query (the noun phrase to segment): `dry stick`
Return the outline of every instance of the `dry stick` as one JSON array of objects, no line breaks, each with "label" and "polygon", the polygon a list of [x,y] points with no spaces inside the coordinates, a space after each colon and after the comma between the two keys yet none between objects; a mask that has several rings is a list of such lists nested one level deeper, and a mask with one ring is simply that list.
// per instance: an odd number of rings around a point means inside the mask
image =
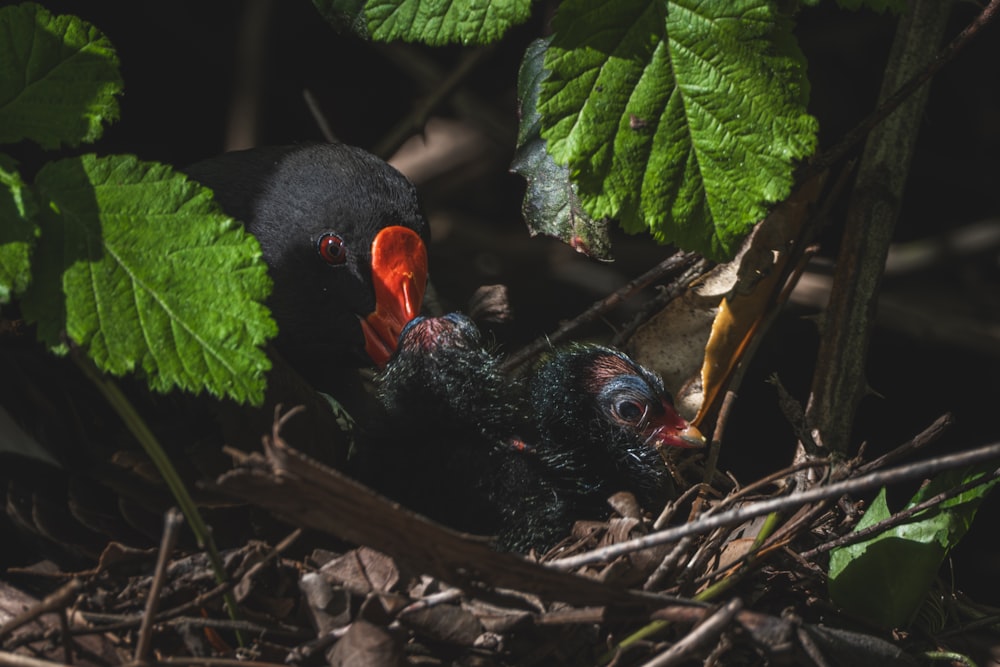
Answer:
[{"label": "dry stick", "polygon": [[432,111],[453,94],[466,77],[494,50],[490,47],[483,47],[465,53],[456,66],[436,88],[414,107],[411,113],[394,126],[371,152],[386,159],[400,147],[407,138],[413,134],[421,131]]},{"label": "dry stick", "polygon": [[974,39],[988,23],[995,19],[1000,6],[1000,0],[991,0],[978,16],[972,21],[947,45],[943,48],[925,68],[911,77],[881,102],[873,112],[845,135],[836,145],[819,156],[809,167],[809,174],[818,173],[828,168],[842,159],[871,132],[873,128],[895,110],[921,86],[958,55],[958,53]]},{"label": "dry stick", "polygon": [[244,3],[234,61],[237,65],[233,79],[233,95],[230,103],[226,125],[225,150],[229,151],[250,148],[256,144],[258,131],[263,84],[262,79],[263,66],[267,58],[267,44],[266,33],[270,25],[269,16],[273,4],[272,0],[259,0],[255,2]]},{"label": "dry stick", "polygon": [[567,570],[608,560],[627,553],[678,540],[688,535],[702,534],[724,526],[733,525],[763,515],[847,494],[854,494],[874,488],[888,485],[983,461],[1000,458],[1000,442],[959,453],[938,457],[884,471],[875,472],[856,478],[812,488],[782,497],[759,501],[753,504],[705,517],[685,524],[575,556],[548,562],[548,566],[562,570]]},{"label": "dry stick", "polygon": [[63,645],[65,663],[73,664],[73,643],[70,634],[70,625],[66,608],[62,608],[57,612],[60,625],[61,640]]},{"label": "dry stick", "polygon": [[[889,245],[892,239],[928,93],[926,86],[915,90],[897,110],[871,131],[864,148],[848,210],[825,319],[829,326],[825,327],[818,351],[806,414],[813,441],[827,452],[846,453],[849,447],[852,426],[858,404],[866,392],[865,370],[877,296]],[[898,82],[924,69],[928,44],[937,45],[943,32],[951,4],[937,0],[915,0],[908,13],[900,19],[880,95],[884,100],[899,87]],[[808,452],[801,440],[795,459],[806,458]]]},{"label": "dry stick", "polygon": [[[234,587],[241,580],[256,573],[284,551],[301,535],[303,529],[295,529],[272,549],[262,560],[257,562],[242,575],[220,584],[185,603],[161,613],[156,617],[155,622],[160,623],[171,621],[194,609],[200,608],[210,601],[224,594]],[[125,616],[100,614],[89,612],[83,612],[84,619],[97,620],[111,617],[115,622],[92,627],[75,628],[70,632],[74,636],[123,631],[139,626],[145,618],[141,615]],[[38,636],[26,641],[19,637],[18,646],[40,640],[44,636]],[[261,628],[249,623],[246,628],[251,632],[260,632]],[[191,623],[207,621],[199,618]]]},{"label": "dry stick", "polygon": [[917,514],[940,504],[967,491],[1000,478],[1000,468],[992,473],[962,484],[949,490],[940,493],[922,502],[894,514],[888,518],[860,530],[842,536],[802,553],[801,557],[808,560],[822,553],[841,547],[867,540],[870,537],[908,521]]},{"label": "dry stick", "polygon": [[176,545],[183,520],[183,516],[177,508],[172,507],[166,512],[160,548],[143,615],[138,638],[133,658],[134,662],[143,662],[149,650],[152,638],[153,622],[158,606],[160,594],[165,583],[167,565]]},{"label": "dry stick", "polygon": [[82,582],[77,579],[73,579],[28,609],[11,619],[0,627],[0,639],[4,638],[20,627],[37,619],[42,615],[64,609],[71,603],[82,588]]},{"label": "dry stick", "polygon": [[0,651],[0,667],[69,667],[66,663],[62,663],[36,658],[30,656],[12,653],[5,651]]},{"label": "dry stick", "polygon": [[929,427],[909,441],[876,459],[857,468],[857,474],[863,474],[876,469],[884,467],[889,464],[907,456],[912,452],[922,448],[936,441],[943,433],[949,427],[953,424],[954,420],[951,413],[946,413],[933,422]]},{"label": "dry stick", "polygon": [[707,260],[701,259],[691,264],[666,288],[652,297],[648,303],[627,323],[618,330],[611,339],[611,346],[619,347],[629,340],[636,331],[669,303],[679,296],[693,283],[714,265]]},{"label": "dry stick", "polygon": [[318,128],[326,141],[332,143],[337,143],[337,138],[331,127],[327,118],[323,113],[317,99],[310,89],[304,87],[303,92],[303,98],[306,105]]},{"label": "dry stick", "polygon": [[643,667],[667,667],[684,662],[689,658],[691,653],[701,646],[716,638],[723,632],[743,606],[741,598],[734,598],[697,626],[683,638],[654,659],[644,663]]},{"label": "dry stick", "polygon": [[710,485],[714,478],[721,449],[722,439],[737,395],[734,390],[728,389],[723,399],[712,435],[708,456],[705,463],[702,491],[692,505],[688,520],[692,519],[700,513],[701,509],[707,498],[707,490],[705,486]]},{"label": "dry stick", "polygon": [[674,271],[695,261],[696,254],[687,252],[679,252],[671,256],[608,296],[592,305],[580,315],[565,323],[549,336],[544,336],[527,345],[508,357],[503,364],[503,370],[508,372],[524,363],[538,353],[565,338],[573,331],[583,325],[596,320],[608,311],[653,282]]}]

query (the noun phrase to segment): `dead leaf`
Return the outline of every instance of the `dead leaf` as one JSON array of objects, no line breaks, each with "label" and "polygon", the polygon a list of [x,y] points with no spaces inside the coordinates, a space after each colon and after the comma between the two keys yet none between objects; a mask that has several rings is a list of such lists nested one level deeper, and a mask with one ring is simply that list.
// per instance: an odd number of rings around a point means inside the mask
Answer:
[{"label": "dead leaf", "polygon": [[398,617],[399,621],[419,635],[433,640],[464,647],[471,647],[484,629],[479,620],[471,613],[453,604],[439,604],[434,606],[417,608],[413,611],[401,613]]},{"label": "dead leaf", "polygon": [[359,547],[325,564],[319,571],[327,581],[342,585],[352,592],[363,596],[373,592],[384,593],[390,592],[400,580],[399,571],[392,559],[385,555],[367,547]]},{"label": "dead leaf", "polygon": [[328,664],[332,667],[354,667],[358,665],[369,667],[400,667],[405,664],[404,653],[399,641],[395,639],[384,629],[365,621],[355,621],[345,634],[327,653]]}]

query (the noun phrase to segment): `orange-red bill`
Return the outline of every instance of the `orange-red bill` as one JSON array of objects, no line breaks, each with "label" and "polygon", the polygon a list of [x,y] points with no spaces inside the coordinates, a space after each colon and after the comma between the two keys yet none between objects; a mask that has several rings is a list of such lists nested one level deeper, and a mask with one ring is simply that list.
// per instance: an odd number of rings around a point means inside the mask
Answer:
[{"label": "orange-red bill", "polygon": [[689,449],[704,447],[706,443],[705,438],[697,428],[687,422],[684,418],[680,416],[669,402],[663,401],[664,415],[653,423],[648,442],[652,443],[659,449],[670,447]]},{"label": "orange-red bill", "polygon": [[389,226],[380,231],[373,240],[371,266],[376,302],[375,311],[360,321],[365,338],[365,350],[374,363],[380,367],[384,366],[396,348],[398,339],[403,327],[419,313],[426,286],[428,272],[426,247],[418,234],[409,228],[398,226]]}]

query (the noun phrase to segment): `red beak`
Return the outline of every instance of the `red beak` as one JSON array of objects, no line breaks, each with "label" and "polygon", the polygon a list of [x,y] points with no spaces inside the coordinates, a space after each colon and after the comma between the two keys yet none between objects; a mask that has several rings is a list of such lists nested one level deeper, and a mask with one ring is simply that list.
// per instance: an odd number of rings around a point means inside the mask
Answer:
[{"label": "red beak", "polygon": [[366,342],[365,350],[374,363],[380,367],[384,366],[396,348],[399,336],[404,326],[419,313],[427,282],[427,254],[425,245],[419,235],[411,229],[400,226],[391,226],[383,229],[377,234],[372,244],[372,256],[371,265],[376,301],[375,311],[360,321]]},{"label": "red beak", "polygon": [[663,416],[652,424],[649,433],[650,442],[660,449],[667,447],[674,447],[688,449],[705,447],[706,442],[704,437],[698,429],[678,414],[672,405],[665,400],[663,404],[664,412]]}]

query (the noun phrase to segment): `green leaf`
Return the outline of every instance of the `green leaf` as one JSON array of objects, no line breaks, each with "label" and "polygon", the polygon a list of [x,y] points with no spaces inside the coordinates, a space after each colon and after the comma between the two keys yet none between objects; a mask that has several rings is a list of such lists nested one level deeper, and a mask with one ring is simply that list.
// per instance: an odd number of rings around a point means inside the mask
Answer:
[{"label": "green leaf", "polygon": [[263,399],[264,373],[271,365],[260,347],[278,331],[263,302],[271,287],[257,240],[217,208],[209,191],[166,166],[126,156],[98,157],[86,155],[47,164],[38,174],[36,185],[47,207],[35,256],[35,279],[21,300],[26,317],[38,322],[39,337],[58,351],[65,335],[85,349],[100,369],[117,376],[141,370],[154,390],[165,391],[175,387],[259,403]]},{"label": "green leaf", "polygon": [[122,89],[117,57],[111,44],[101,32],[76,16],[54,16],[37,4],[25,3],[0,9],[0,74],[0,144],[28,139],[50,149],[62,145],[75,146],[83,142],[93,142],[102,135],[103,123],[117,120],[119,111],[116,96]]},{"label": "green leaf", "polygon": [[[902,627],[910,623],[928,593],[947,554],[955,547],[971,525],[981,501],[998,480],[991,480],[962,493],[919,515],[912,521],[887,530],[868,540],[831,551],[829,574],[831,598],[837,605],[855,615],[886,628]],[[980,478],[995,468],[995,463],[975,469],[954,471],[940,475],[920,490],[907,505],[907,509],[947,490]],[[886,500],[886,490],[882,489],[858,524],[855,530],[861,530],[891,517]]]},{"label": "green leaf", "polygon": [[527,185],[522,207],[523,216],[532,235],[544,234],[556,237],[583,253],[602,260],[610,260],[611,243],[607,219],[595,221],[584,211],[566,166],[556,164],[546,149],[545,141],[540,136],[540,116],[537,110],[538,91],[545,72],[542,66],[547,40],[536,40],[527,49],[519,72],[518,87],[520,118],[518,142],[511,169],[526,179]]},{"label": "green leaf", "polygon": [[540,88],[541,133],[557,162],[568,166],[590,216],[618,218],[624,229],[632,234],[648,229],[658,241],[675,243],[715,258],[730,258],[755,222],[766,214],[768,204],[781,200],[790,192],[795,161],[811,154],[816,144],[817,121],[805,112],[808,92],[804,58],[794,41],[788,17],[778,14],[767,0],[688,1],[623,0],[595,3],[584,0],[566,0],[553,21],[554,37],[543,64],[551,72]]},{"label": "green leaf", "polygon": [[323,16],[337,25],[349,27],[364,37],[382,41],[402,40],[410,42],[420,42],[435,46],[456,43],[467,44],[487,44],[499,40],[510,27],[524,22],[530,17],[531,5],[529,0],[313,0]]},{"label": "green leaf", "polygon": [[23,182],[13,160],[7,156],[0,154],[0,304],[9,303],[12,297],[20,295],[26,288],[30,281],[30,269],[31,255],[39,231],[34,219],[36,207],[32,193]]}]

